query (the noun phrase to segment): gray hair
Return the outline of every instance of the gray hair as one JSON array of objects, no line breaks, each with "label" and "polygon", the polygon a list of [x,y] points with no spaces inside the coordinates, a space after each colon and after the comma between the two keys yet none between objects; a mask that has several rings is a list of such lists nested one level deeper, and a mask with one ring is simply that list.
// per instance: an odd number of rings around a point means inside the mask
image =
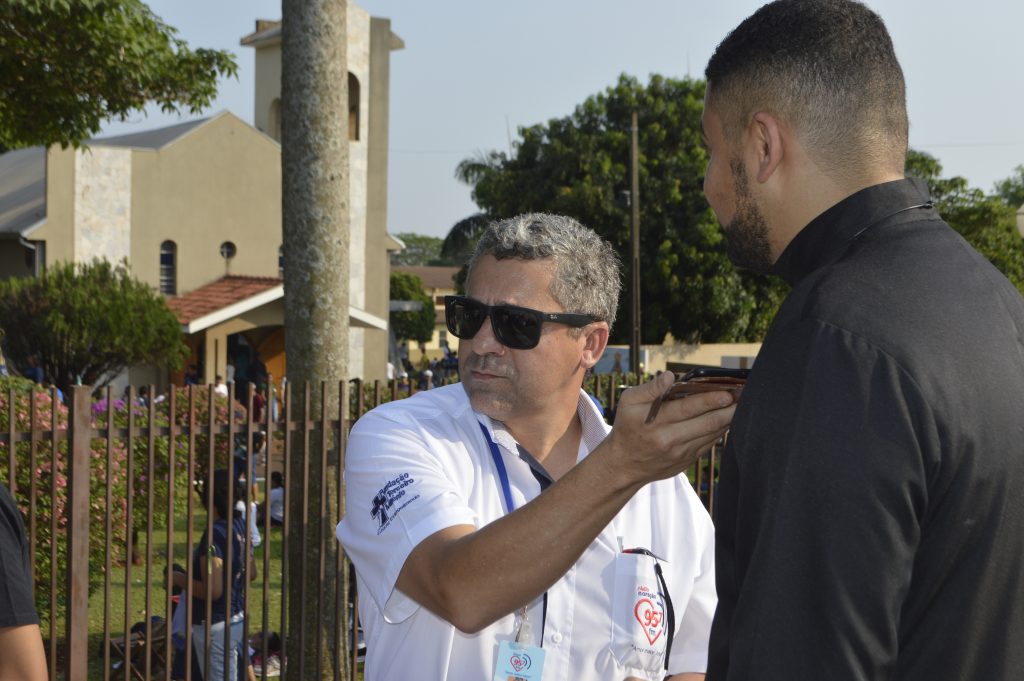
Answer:
[{"label": "gray hair", "polygon": [[610,327],[614,324],[621,287],[619,258],[610,244],[572,217],[539,213],[530,213],[491,223],[480,239],[468,264],[467,281],[478,259],[489,254],[497,259],[554,260],[555,272],[551,287],[551,295],[567,312],[591,315],[607,322]]}]

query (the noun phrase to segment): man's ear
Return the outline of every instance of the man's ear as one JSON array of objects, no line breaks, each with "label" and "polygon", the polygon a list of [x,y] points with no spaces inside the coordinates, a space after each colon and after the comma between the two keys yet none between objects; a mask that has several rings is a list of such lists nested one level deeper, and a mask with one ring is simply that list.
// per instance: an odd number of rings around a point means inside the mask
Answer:
[{"label": "man's ear", "polygon": [[610,331],[607,322],[601,321],[592,323],[583,329],[583,333],[585,343],[583,349],[581,361],[582,366],[586,369],[592,368],[601,358],[608,343]]},{"label": "man's ear", "polygon": [[762,183],[767,181],[777,169],[785,154],[785,136],[779,121],[774,115],[766,112],[756,112],[753,117],[750,124],[750,136],[756,155],[757,181]]}]

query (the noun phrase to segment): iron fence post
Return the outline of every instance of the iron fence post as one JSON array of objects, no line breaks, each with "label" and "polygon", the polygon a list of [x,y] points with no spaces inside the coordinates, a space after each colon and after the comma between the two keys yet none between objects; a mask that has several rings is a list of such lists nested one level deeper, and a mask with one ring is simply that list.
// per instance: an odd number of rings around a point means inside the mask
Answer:
[{"label": "iron fence post", "polygon": [[68,438],[69,474],[67,514],[68,539],[67,560],[67,600],[66,623],[67,653],[67,681],[86,681],[88,670],[88,656],[89,538],[89,500],[90,490],[91,388],[87,386],[75,386],[71,392]]}]

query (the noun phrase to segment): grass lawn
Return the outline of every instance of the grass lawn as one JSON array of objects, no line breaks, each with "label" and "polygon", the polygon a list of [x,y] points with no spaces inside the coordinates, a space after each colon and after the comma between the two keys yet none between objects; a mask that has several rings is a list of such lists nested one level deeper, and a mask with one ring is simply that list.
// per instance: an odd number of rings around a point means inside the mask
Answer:
[{"label": "grass lawn", "polygon": [[[172,535],[173,547],[173,560],[167,561],[167,532],[163,529],[155,529],[153,535],[152,560],[148,578],[145,564],[147,552],[145,533],[140,534],[139,554],[144,564],[130,566],[131,591],[126,628],[125,603],[126,566],[114,567],[110,578],[109,631],[112,638],[120,636],[134,623],[145,620],[149,599],[151,616],[169,617],[166,608],[166,591],[164,587],[164,568],[171,563],[187,566],[191,553],[187,545],[187,520],[183,517],[176,519]],[[255,549],[257,580],[251,583],[248,602],[248,628],[250,636],[263,629],[264,587],[267,594],[266,611],[269,618],[268,627],[270,631],[281,631],[282,547],[282,529],[272,528],[268,538],[261,528],[263,543]],[[105,605],[102,584],[89,597],[89,679],[103,679],[103,638]],[[193,542],[197,544],[206,526],[206,515],[200,511],[195,518]],[[270,547],[269,569],[264,567],[264,551]],[[151,585],[147,595],[147,582]]]}]

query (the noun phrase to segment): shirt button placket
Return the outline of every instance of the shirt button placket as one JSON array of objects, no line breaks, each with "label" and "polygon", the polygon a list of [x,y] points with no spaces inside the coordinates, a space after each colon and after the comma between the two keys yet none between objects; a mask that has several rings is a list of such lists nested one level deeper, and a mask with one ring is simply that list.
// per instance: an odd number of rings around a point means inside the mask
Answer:
[{"label": "shirt button placket", "polygon": [[569,657],[573,647],[573,620],[576,573],[577,569],[574,565],[549,591],[548,609],[545,627],[544,644],[549,649],[545,657],[544,670],[544,678],[569,679],[573,678]]}]

